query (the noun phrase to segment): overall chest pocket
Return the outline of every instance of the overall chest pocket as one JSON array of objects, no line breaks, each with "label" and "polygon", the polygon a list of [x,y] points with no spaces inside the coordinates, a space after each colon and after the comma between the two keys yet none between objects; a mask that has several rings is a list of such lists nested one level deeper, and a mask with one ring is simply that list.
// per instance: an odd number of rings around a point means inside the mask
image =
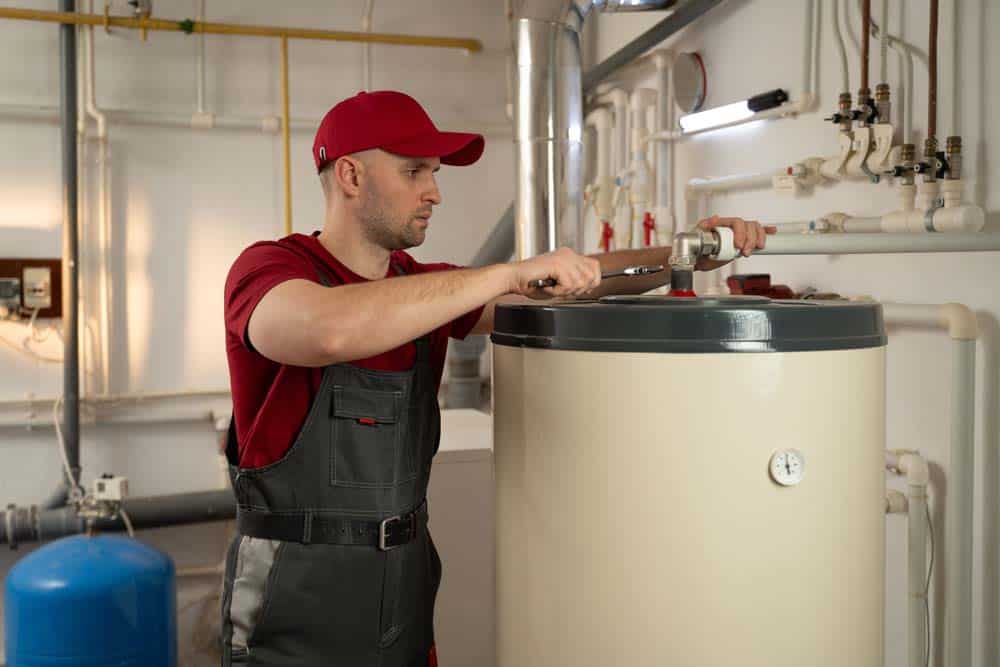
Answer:
[{"label": "overall chest pocket", "polygon": [[330,474],[331,484],[345,486],[390,486],[409,476],[401,464],[403,397],[402,392],[366,389],[336,385],[333,389],[331,412]]}]

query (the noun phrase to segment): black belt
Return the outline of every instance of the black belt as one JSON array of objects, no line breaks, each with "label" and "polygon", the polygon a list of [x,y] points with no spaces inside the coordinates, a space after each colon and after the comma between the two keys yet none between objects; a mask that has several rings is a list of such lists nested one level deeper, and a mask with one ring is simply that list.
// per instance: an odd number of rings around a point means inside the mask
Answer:
[{"label": "black belt", "polygon": [[385,551],[410,543],[427,523],[426,499],[418,508],[408,513],[376,521],[305,512],[290,514],[279,514],[237,507],[236,519],[238,532],[246,536],[292,542],[371,546]]}]

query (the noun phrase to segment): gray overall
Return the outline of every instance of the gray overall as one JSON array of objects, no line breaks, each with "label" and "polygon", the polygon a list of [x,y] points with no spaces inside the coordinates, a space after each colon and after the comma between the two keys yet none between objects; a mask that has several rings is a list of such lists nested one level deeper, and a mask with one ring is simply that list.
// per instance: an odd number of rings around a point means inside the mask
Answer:
[{"label": "gray overall", "polygon": [[[324,368],[321,385],[296,440],[281,460],[261,468],[234,470],[238,533],[228,552],[222,608],[223,666],[426,667],[433,640],[433,612],[442,566],[427,529],[426,495],[432,460],[439,443],[440,417],[436,394],[436,377],[430,359],[430,339],[426,336],[416,341],[416,362],[411,370],[399,372],[373,371],[342,363]],[[235,444],[231,425],[230,449]]]}]

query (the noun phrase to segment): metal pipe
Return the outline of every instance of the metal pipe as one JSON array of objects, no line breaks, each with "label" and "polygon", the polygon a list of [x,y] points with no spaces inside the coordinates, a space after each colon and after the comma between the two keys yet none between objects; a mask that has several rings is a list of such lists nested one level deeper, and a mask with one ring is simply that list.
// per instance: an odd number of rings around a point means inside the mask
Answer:
[{"label": "metal pipe", "polygon": [[[78,313],[78,268],[79,246],[78,229],[77,110],[77,60],[76,27],[64,24],[60,26],[60,79],[61,87],[60,108],[62,143],[63,197],[63,301],[62,305],[64,334],[63,394],[64,398],[62,418],[66,452],[73,478],[66,483],[76,486],[80,475],[79,437],[80,433],[79,348]],[[75,0],[60,0],[60,10],[71,13],[75,8]]]},{"label": "metal pipe", "polygon": [[[671,36],[723,2],[723,0],[692,0],[682,4],[668,16],[640,35],[590,70],[583,76],[582,85],[584,94],[592,92],[597,85],[618,69],[628,64],[655,46]],[[657,7],[651,6],[646,9],[662,9],[675,3],[669,2]]]},{"label": "metal pipe", "polygon": [[[235,499],[232,491],[227,489],[181,494],[132,498],[123,501],[122,506],[128,514],[134,528],[139,529],[228,520],[235,518]],[[4,520],[0,521],[0,544],[6,543],[12,546],[23,543],[49,540],[81,533],[86,529],[85,522],[78,517],[74,506],[45,510],[36,506],[20,507],[8,506]],[[95,528],[106,531],[124,531],[125,526],[120,517],[114,520],[104,519],[96,521]]]},{"label": "metal pipe", "polygon": [[551,251],[562,245],[577,247],[582,237],[582,99],[580,93],[581,60],[578,27],[582,21],[568,23],[522,17],[517,24],[517,79],[515,105],[517,170],[516,209],[516,245],[518,258],[523,259]]},{"label": "metal pipe", "polygon": [[285,235],[292,235],[292,196],[291,173],[290,142],[290,115],[288,59],[288,37],[282,36],[280,40],[281,52],[282,117],[282,131],[284,166],[285,214]]},{"label": "metal pipe", "polygon": [[975,233],[921,234],[900,233],[856,234],[777,235],[769,238],[765,249],[757,250],[754,254],[765,255],[858,254],[1000,251],[1000,231]]},{"label": "metal pipe", "polygon": [[928,140],[936,137],[937,111],[937,44],[938,22],[938,0],[930,0],[929,38],[928,51],[928,115],[927,136]]},{"label": "metal pipe", "polygon": [[862,6],[861,54],[861,90],[869,90],[869,64],[870,42],[871,1],[872,0],[863,0]]},{"label": "metal pipe", "polygon": [[9,8],[0,8],[0,18],[110,27],[206,34],[214,34],[330,41],[340,41],[459,49],[471,52],[482,51],[482,43],[475,39],[422,36],[382,33],[372,33],[218,23],[198,22],[188,19],[182,21],[146,18],[117,17],[69,12],[56,12]]},{"label": "metal pipe", "polygon": [[484,266],[509,261],[515,250],[515,242],[514,207],[512,203],[506,210],[487,238],[471,260],[470,266]]}]

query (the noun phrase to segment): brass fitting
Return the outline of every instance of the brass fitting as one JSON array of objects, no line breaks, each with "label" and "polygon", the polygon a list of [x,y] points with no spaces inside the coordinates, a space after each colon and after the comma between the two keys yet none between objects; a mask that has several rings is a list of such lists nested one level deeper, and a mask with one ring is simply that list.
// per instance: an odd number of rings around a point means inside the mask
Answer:
[{"label": "brass fitting", "polygon": [[950,180],[957,180],[961,178],[962,158],[961,146],[962,142],[960,136],[949,136],[946,140],[946,146],[945,150],[947,165],[947,173],[946,178]]}]

